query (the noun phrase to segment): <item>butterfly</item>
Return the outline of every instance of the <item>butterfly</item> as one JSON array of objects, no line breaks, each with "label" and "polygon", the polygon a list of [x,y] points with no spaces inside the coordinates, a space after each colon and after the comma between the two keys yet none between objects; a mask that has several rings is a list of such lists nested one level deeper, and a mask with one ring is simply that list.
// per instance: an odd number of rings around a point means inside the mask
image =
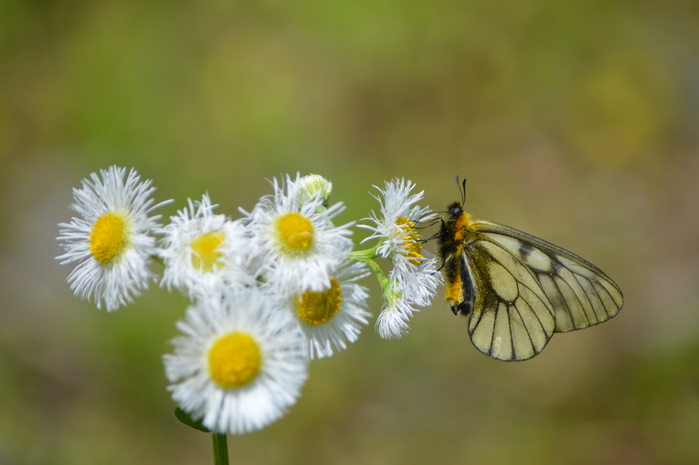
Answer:
[{"label": "butterfly", "polygon": [[462,186],[456,177],[463,199],[449,204],[447,212],[450,216],[442,222],[438,239],[446,290],[446,299],[454,314],[466,316],[468,323],[468,329],[472,342],[478,350],[495,359],[506,361],[520,361],[534,357],[542,351],[554,333],[572,331],[601,323],[617,315],[623,304],[623,295],[619,286],[600,269],[582,258],[556,245],[511,227],[489,221],[473,219],[463,208],[465,200],[465,179]]}]

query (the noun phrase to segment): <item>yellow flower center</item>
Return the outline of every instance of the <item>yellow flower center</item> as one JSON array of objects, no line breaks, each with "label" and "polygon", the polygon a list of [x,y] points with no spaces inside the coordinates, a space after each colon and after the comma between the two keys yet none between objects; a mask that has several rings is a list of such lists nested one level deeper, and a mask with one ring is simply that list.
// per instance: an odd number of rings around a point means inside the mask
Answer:
[{"label": "yellow flower center", "polygon": [[192,256],[192,263],[195,269],[204,272],[210,272],[214,271],[215,267],[220,267],[224,265],[219,260],[223,254],[217,250],[225,239],[225,234],[220,232],[211,232],[199,236],[191,242]]},{"label": "yellow flower center", "polygon": [[109,263],[120,255],[129,246],[127,224],[125,216],[109,212],[96,219],[89,236],[89,250],[92,255],[100,264],[105,265]]},{"label": "yellow flower center", "polygon": [[257,375],[261,367],[262,358],[260,348],[257,342],[250,334],[239,332],[232,332],[221,337],[214,342],[208,353],[208,363],[209,373],[214,382],[224,389],[231,389],[240,387],[252,381]]},{"label": "yellow flower center", "polygon": [[409,261],[416,266],[422,262],[418,259],[423,257],[423,250],[422,243],[418,234],[414,227],[415,223],[407,217],[405,216],[397,219],[396,223],[405,234],[402,238],[406,247],[406,251],[405,256],[413,259]]},{"label": "yellow flower center", "polygon": [[279,217],[276,221],[276,226],[279,242],[284,251],[293,254],[301,254],[307,251],[313,246],[314,228],[309,218],[296,212],[291,212]]},{"label": "yellow flower center", "polygon": [[341,285],[335,278],[331,278],[331,287],[321,292],[314,292],[308,291],[296,297],[297,316],[308,325],[317,326],[328,322],[337,314],[341,307],[342,298],[341,291]]}]

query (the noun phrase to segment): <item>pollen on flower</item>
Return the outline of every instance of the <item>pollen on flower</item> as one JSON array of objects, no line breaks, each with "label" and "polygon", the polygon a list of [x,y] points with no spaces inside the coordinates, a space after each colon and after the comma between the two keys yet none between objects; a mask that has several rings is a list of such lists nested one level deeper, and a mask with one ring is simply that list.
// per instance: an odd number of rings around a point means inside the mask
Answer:
[{"label": "pollen on flower", "polygon": [[208,353],[208,365],[209,373],[213,381],[224,389],[231,389],[240,387],[252,381],[257,375],[260,370],[262,357],[259,345],[250,334],[239,332],[232,332],[221,337],[214,342]]},{"label": "pollen on flower", "polygon": [[94,224],[90,232],[89,239],[89,250],[91,254],[100,264],[105,265],[109,263],[121,254],[127,247],[129,243],[126,219],[122,216],[112,212],[108,212],[97,219]]},{"label": "pollen on flower", "polygon": [[420,260],[418,259],[424,258],[422,244],[418,234],[414,227],[415,223],[406,216],[404,216],[397,219],[396,223],[405,234],[403,239],[406,250],[405,256],[413,259],[409,262],[416,266],[420,264]]},{"label": "pollen on flower", "polygon": [[341,286],[337,279],[332,278],[330,287],[326,290],[319,292],[314,292],[308,291],[296,297],[297,315],[302,321],[309,325],[316,326],[326,323],[332,319],[340,310],[342,301]]},{"label": "pollen on flower", "polygon": [[223,254],[217,250],[225,239],[225,234],[217,231],[200,235],[191,242],[192,256],[192,263],[195,269],[205,272],[210,272],[214,271],[215,267],[219,267],[223,265],[219,260]]},{"label": "pollen on flower", "polygon": [[314,227],[309,218],[297,212],[290,212],[279,217],[276,222],[277,235],[281,246],[287,253],[304,253],[313,246],[314,232]]}]

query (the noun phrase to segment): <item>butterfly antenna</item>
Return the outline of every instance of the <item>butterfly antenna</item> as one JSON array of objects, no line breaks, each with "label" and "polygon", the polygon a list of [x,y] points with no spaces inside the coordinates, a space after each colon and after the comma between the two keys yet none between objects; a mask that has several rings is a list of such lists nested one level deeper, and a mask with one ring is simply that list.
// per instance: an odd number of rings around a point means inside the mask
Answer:
[{"label": "butterfly antenna", "polygon": [[459,181],[459,177],[457,174],[456,179],[456,183],[461,195],[462,203],[462,208],[465,203],[466,189],[466,179],[463,179],[463,183]]}]

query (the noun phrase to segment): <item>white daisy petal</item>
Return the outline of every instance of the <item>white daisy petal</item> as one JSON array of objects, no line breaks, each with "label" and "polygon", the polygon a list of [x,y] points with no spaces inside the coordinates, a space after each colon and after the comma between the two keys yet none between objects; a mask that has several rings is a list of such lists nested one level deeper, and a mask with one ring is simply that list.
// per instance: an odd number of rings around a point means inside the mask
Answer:
[{"label": "white daisy petal", "polygon": [[170,202],[166,201],[155,205],[151,196],[155,190],[150,180],[142,182],[137,172],[132,168],[124,180],[126,169],[113,166],[106,170],[101,170],[99,176],[93,172],[90,179],[82,180],[83,188],[72,190],[76,201],[71,207],[81,216],[68,223],[61,223],[58,239],[67,253],[55,258],[62,264],[79,262],[67,279],[73,292],[81,298],[94,301],[99,309],[103,303],[109,312],[133,301],[155,276],[148,268],[150,257],[156,253],[155,238],[151,235],[160,229],[160,215],[151,215],[154,210]]}]

